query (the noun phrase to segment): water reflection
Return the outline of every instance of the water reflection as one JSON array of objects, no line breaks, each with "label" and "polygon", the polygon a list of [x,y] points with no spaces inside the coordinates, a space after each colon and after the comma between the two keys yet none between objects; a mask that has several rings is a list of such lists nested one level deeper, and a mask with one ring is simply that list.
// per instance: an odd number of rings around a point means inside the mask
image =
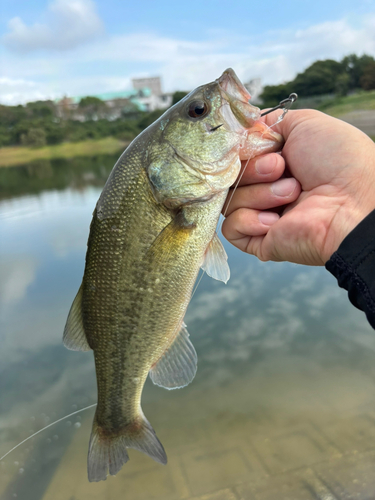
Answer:
[{"label": "water reflection", "polygon": [[[219,499],[314,499],[367,498],[374,491],[375,451],[375,336],[362,314],[349,305],[346,295],[324,269],[260,262],[237,251],[225,243],[233,276],[227,286],[204,277],[189,308],[186,321],[199,357],[198,374],[193,383],[183,390],[169,392],[146,383],[142,407],[168,452],[169,464],[164,468],[138,452],[130,450],[131,460],[117,476],[99,484],[88,484],[86,474],[86,456],[93,410],[72,417],[47,430],[12,453],[0,465],[0,499],[105,499],[124,494],[133,500],[194,498]],[[61,337],[68,310],[82,276],[88,231],[92,211],[114,158],[60,162],[0,171],[1,196],[0,209],[0,296],[1,300],[0,363],[0,456],[33,432],[64,415],[95,402],[96,394],[92,353],[70,352],[62,347]]]},{"label": "water reflection", "polygon": [[78,190],[82,189],[88,186],[103,186],[118,157],[118,153],[113,155],[100,155],[92,157],[82,157],[69,159],[37,160],[25,165],[16,167],[0,169],[0,199],[4,199],[27,194],[37,194],[47,190],[62,190],[69,187]]}]

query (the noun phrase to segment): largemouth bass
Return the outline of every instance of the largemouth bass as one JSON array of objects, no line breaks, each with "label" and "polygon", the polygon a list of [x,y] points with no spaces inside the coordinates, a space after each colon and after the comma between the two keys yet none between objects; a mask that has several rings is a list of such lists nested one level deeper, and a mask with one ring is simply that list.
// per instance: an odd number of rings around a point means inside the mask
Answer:
[{"label": "largemouth bass", "polygon": [[91,225],[83,281],[70,310],[64,333],[64,345],[71,350],[93,350],[97,375],[98,401],[89,447],[88,460],[88,481],[106,480],[108,472],[114,476],[128,460],[127,448],[135,448],[145,453],[158,462],[166,465],[167,457],[163,447],[141,409],[141,394],[148,373],[155,384],[170,389],[182,387],[192,382],[197,369],[197,356],[183,320],[200,267],[212,277],[226,282],[230,277],[226,253],[215,231],[228,190],[239,174],[242,159],[281,149],[283,142],[281,136],[259,121],[261,111],[248,103],[250,96],[232,69],[227,69],[219,79],[196,89],[175,105],[136,138],[120,157],[111,173],[95,208]]}]

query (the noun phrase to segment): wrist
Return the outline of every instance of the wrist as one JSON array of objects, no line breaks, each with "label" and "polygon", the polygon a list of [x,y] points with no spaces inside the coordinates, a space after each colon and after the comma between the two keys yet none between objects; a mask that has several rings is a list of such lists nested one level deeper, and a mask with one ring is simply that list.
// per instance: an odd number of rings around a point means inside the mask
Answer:
[{"label": "wrist", "polygon": [[339,208],[333,218],[330,227],[330,232],[332,235],[330,239],[330,245],[327,246],[324,257],[327,261],[333,253],[337,250],[343,241],[375,208],[375,196],[374,192],[375,178],[375,144],[371,141],[367,148],[364,148],[361,158],[357,158],[357,163],[348,167],[352,170],[352,176],[349,177],[346,184],[343,188],[346,194],[338,197],[339,203]]},{"label": "wrist", "polygon": [[330,233],[327,237],[326,245],[323,252],[322,259],[324,263],[328,261],[333,253],[337,251],[343,241],[375,208],[375,203],[362,206],[351,207],[347,205],[335,217],[331,224]]}]

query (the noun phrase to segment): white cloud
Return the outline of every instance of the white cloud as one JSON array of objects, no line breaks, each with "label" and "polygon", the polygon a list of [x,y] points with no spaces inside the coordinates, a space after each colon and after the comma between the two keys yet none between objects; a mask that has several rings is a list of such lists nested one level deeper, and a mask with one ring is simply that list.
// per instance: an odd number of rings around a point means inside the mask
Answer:
[{"label": "white cloud", "polygon": [[320,289],[318,294],[307,297],[305,301],[309,309],[309,315],[316,318],[321,317],[325,314],[327,314],[327,310],[332,309],[332,307],[338,304],[342,301],[344,293],[341,288],[329,286],[328,284]]},{"label": "white cloud", "polygon": [[375,16],[365,18],[355,27],[346,19],[322,23],[293,32],[289,30],[266,33],[262,38],[266,40],[256,44],[253,38],[240,37],[212,38],[207,41],[193,41],[169,38],[152,33],[140,33],[112,37],[102,42],[97,42],[95,49],[86,54],[88,60],[123,62],[139,62],[158,64],[168,89],[183,88],[191,88],[218,77],[226,67],[233,66],[240,77],[245,80],[259,75],[267,83],[277,83],[294,77],[297,71],[301,71],[318,58],[340,58],[349,53],[364,53],[375,54]]},{"label": "white cloud", "polygon": [[216,316],[223,308],[223,306],[228,306],[239,298],[239,290],[233,285],[221,286],[220,288],[216,288],[212,291],[206,292],[199,295],[199,302],[195,303],[194,309],[190,308],[187,321],[200,320],[208,320],[208,319]]},{"label": "white cloud", "polygon": [[[77,96],[81,96],[109,91],[119,91],[130,88],[131,82],[130,78],[116,76],[98,75],[96,77],[88,76],[72,77],[69,79],[64,80],[64,85],[62,88],[62,81],[58,77],[54,82],[49,70],[42,74],[49,77],[40,82],[33,79],[14,77],[0,77],[0,104],[12,105],[23,104],[38,100],[55,99],[60,98],[64,95]],[[32,73],[30,67],[26,73]],[[134,77],[139,75],[134,73]],[[35,76],[31,74],[31,77]]]},{"label": "white cloud", "polygon": [[[258,38],[226,34],[209,33],[204,41],[173,38],[151,32],[135,33],[107,36],[78,47],[81,41],[86,40],[93,34],[100,33],[101,24],[95,13],[93,4],[77,0],[78,4],[84,6],[97,21],[93,23],[78,16],[69,29],[58,37],[54,31],[49,48],[55,50],[42,56],[18,53],[8,58],[6,53],[3,58],[3,75],[13,79],[25,79],[38,82],[38,91],[46,96],[84,95],[128,88],[132,77],[162,75],[164,90],[191,89],[217,78],[228,67],[233,67],[243,82],[259,76],[264,84],[276,84],[291,79],[317,59],[333,58],[337,60],[350,53],[375,55],[375,16],[353,19],[343,19],[321,23],[293,31],[289,29],[266,32]],[[28,39],[28,50],[34,50],[44,45],[46,24],[25,28]],[[18,92],[8,92],[1,102],[24,102],[34,98],[35,90],[25,87],[22,101]],[[74,4],[71,0],[64,3],[60,0],[54,4],[63,10]],[[3,38],[9,48],[11,38],[17,30]],[[21,28],[19,51],[24,47]],[[56,52],[55,48],[70,48],[70,50]],[[81,21],[84,29],[80,32]]]},{"label": "white cloud", "polygon": [[[98,43],[95,52],[91,52],[91,59],[98,60],[127,61],[133,61],[160,62],[164,63],[177,58],[187,58],[198,57],[205,53],[213,53],[219,46],[214,40],[207,42],[201,42],[169,38],[153,33],[143,32],[145,33],[138,33],[112,36],[102,43]],[[221,48],[222,44],[218,44]]]},{"label": "white cloud", "polygon": [[0,79],[0,88],[1,102],[8,105],[16,105],[16,104],[39,100],[52,99],[59,95],[48,90],[46,86],[42,86],[33,81],[20,78],[11,79],[13,78],[4,77]]},{"label": "white cloud", "polygon": [[91,0],[56,0],[49,4],[46,23],[44,24],[37,23],[29,27],[18,17],[11,19],[8,24],[10,32],[3,36],[3,42],[6,47],[15,52],[26,53],[42,49],[51,50],[64,50],[71,49],[81,44],[97,37],[103,33],[103,26],[101,21],[96,12],[95,5]]},{"label": "white cloud", "polygon": [[25,297],[28,287],[35,280],[37,263],[34,259],[27,257],[23,258],[10,259],[3,259],[0,266],[0,301],[3,306],[15,305]]}]

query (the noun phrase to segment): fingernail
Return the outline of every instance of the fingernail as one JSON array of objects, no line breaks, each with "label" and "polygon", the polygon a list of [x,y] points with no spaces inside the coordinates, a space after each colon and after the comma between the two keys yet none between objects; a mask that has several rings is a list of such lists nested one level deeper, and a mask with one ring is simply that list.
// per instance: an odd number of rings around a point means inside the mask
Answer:
[{"label": "fingernail", "polygon": [[270,174],[274,171],[276,164],[276,157],[273,155],[267,155],[262,157],[257,160],[255,165],[255,169],[259,174],[263,175]]},{"label": "fingernail", "polygon": [[287,197],[291,196],[294,191],[296,187],[296,180],[293,178],[286,178],[278,181],[274,183],[273,184],[271,188],[272,191],[276,196]]},{"label": "fingernail", "polygon": [[271,226],[272,225],[280,219],[278,218],[280,218],[278,214],[271,212],[260,212],[258,215],[258,220],[263,224],[267,226]]}]

